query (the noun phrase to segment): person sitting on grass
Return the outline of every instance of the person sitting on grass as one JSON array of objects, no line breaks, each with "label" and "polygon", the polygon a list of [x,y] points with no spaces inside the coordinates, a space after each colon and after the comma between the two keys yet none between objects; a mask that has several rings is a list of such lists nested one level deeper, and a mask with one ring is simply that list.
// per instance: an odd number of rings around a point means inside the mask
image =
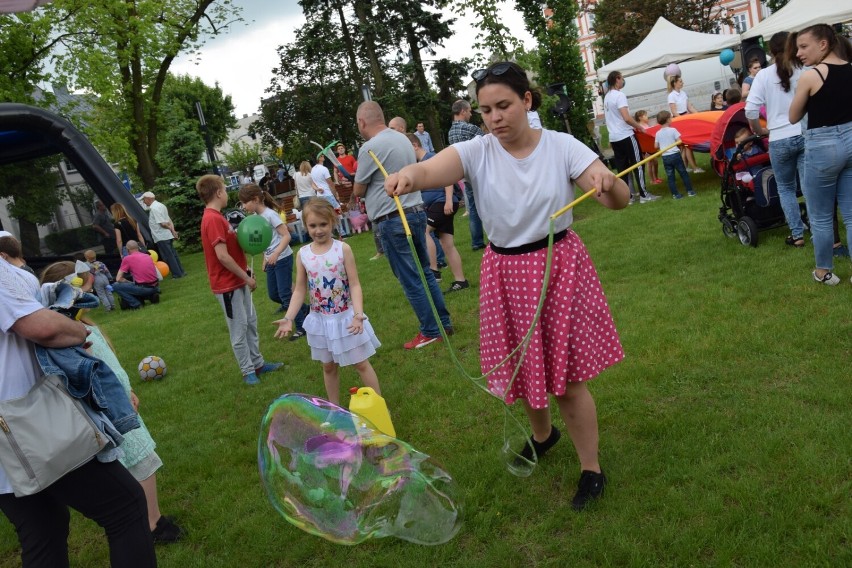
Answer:
[{"label": "person sitting on grass", "polygon": [[[155,543],[173,543],[181,538],[183,531],[172,519],[161,514],[158,499],[156,472],[164,464],[155,450],[156,444],[139,414],[140,427],[124,434],[124,440],[120,446],[123,451],[119,461],[141,485],[146,496],[149,525]],[[92,344],[89,350],[91,354],[100,359],[115,373],[134,409],[138,414],[139,400],[132,389],[128,375],[120,363],[110,341],[93,321],[86,316],[85,310],[83,316],[79,318],[89,332],[87,339]],[[75,271],[75,263],[68,261],[61,261],[48,266],[42,273],[41,283],[59,281]]]},{"label": "person sitting on grass", "polygon": [[260,382],[258,375],[276,370],[284,365],[280,362],[265,362],[260,352],[257,325],[257,314],[252,303],[251,293],[258,287],[252,274],[248,273],[245,255],[239,244],[234,230],[221,212],[228,204],[228,196],[223,177],[209,173],[199,178],[195,187],[205,206],[201,223],[201,240],[211,289],[224,311],[232,348],[240,368],[244,384],[255,385]]},{"label": "person sitting on grass", "polygon": [[[690,197],[696,196],[678,146],[676,145],[663,152],[662,158],[667,177],[668,186],[674,199],[679,199],[683,197],[676,188],[675,171],[679,173]],[[671,126],[671,113],[667,111],[662,111],[657,114],[657,121],[661,128],[655,135],[655,148],[661,149],[676,143],[681,144],[680,132]]]},{"label": "person sitting on grass", "polygon": [[84,252],[84,256],[88,265],[90,266],[90,271],[94,278],[94,290],[99,300],[105,311],[112,311],[114,308],[114,300],[110,283],[112,275],[107,266],[102,262],[98,261],[95,251],[90,249]]},{"label": "person sitting on grass", "polygon": [[296,262],[296,285],[286,316],[272,323],[278,324],[275,338],[283,338],[292,331],[308,290],[312,309],[303,323],[313,359],[322,362],[327,399],[334,404],[339,404],[339,367],[351,365],[355,367],[364,385],[381,394],[377,376],[369,360],[380,344],[364,312],[363,294],[352,250],[348,244],[334,239],[332,232],[338,216],[327,201],[316,198],[308,201],[303,210],[303,221],[313,241],[299,250]]},{"label": "person sitting on grass", "polygon": [[[147,298],[153,304],[159,303],[160,295],[159,282],[162,277],[157,269],[151,256],[140,251],[139,243],[131,239],[125,245],[128,254],[123,258],[113,286],[114,291],[119,295],[121,308],[133,310],[141,308]],[[131,275],[132,281],[125,277]]]}]

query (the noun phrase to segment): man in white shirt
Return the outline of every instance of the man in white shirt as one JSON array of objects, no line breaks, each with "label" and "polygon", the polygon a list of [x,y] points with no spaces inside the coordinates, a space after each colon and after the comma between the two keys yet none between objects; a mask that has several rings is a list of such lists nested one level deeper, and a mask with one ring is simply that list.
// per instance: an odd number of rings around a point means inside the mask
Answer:
[{"label": "man in white shirt", "polygon": [[172,241],[179,236],[169,215],[167,207],[156,200],[155,195],[150,191],[143,194],[142,201],[149,210],[149,227],[161,259],[169,265],[169,270],[173,278],[178,279],[186,275]]},{"label": "man in white shirt", "polygon": [[[616,169],[620,172],[632,166],[641,160],[641,153],[638,142],[634,134],[634,129],[641,129],[640,125],[634,120],[629,111],[626,95],[621,90],[626,83],[620,71],[614,71],[609,74],[607,81],[609,89],[604,99],[605,120],[609,135],[609,140],[613,150]],[[646,190],[645,183],[644,166],[640,166],[633,171],[633,176],[628,176],[627,182],[631,192],[630,203],[635,203],[637,192],[640,204],[659,199],[659,197],[652,195]]]}]

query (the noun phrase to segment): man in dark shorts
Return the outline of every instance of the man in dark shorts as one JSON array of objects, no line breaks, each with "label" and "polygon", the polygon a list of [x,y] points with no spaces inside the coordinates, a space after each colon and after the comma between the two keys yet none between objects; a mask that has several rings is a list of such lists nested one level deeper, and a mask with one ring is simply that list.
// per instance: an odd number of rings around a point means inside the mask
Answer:
[{"label": "man in dark shorts", "polygon": [[[464,276],[461,258],[454,244],[454,216],[459,207],[459,199],[455,194],[453,186],[428,190],[420,190],[427,216],[427,237],[431,237],[431,233],[437,234],[441,245],[445,253],[448,265],[453,274],[453,283],[444,293],[450,293],[469,288],[469,284]],[[408,138],[412,145],[418,162],[426,160],[434,156],[435,152],[428,152],[423,148],[419,139],[415,134],[409,134]],[[437,258],[436,249],[431,238],[425,238],[430,262],[430,267],[437,280],[442,280],[437,266]]]}]

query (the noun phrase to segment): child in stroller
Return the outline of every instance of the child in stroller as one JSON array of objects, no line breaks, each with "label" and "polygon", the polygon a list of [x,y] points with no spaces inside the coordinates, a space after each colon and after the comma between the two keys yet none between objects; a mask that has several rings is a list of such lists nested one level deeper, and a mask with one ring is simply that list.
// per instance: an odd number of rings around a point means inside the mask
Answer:
[{"label": "child in stroller", "polygon": [[721,177],[721,204],[718,217],[725,235],[732,238],[739,237],[742,244],[756,248],[758,241],[758,231],[784,226],[786,222],[780,203],[773,171],[763,137],[752,134],[745,116],[743,103],[738,103],[727,109],[717,123],[711,139],[711,150],[714,168]]}]

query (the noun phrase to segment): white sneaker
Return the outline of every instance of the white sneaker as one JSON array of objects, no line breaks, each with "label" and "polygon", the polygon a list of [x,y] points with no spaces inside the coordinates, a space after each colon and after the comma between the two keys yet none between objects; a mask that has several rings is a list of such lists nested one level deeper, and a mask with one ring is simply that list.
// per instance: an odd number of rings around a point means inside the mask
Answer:
[{"label": "white sneaker", "polygon": [[705,171],[705,170],[701,168],[694,168],[692,171],[692,172],[697,174],[706,172]]},{"label": "white sneaker", "polygon": [[813,271],[812,273],[814,281],[827,285],[832,286],[837,286],[840,282],[840,278],[834,274],[830,271],[828,272],[821,278],[817,276],[816,271]]},{"label": "white sneaker", "polygon": [[660,199],[660,197],[646,192],[646,196],[645,197],[641,197],[641,195],[639,200],[640,204],[655,201]]}]

